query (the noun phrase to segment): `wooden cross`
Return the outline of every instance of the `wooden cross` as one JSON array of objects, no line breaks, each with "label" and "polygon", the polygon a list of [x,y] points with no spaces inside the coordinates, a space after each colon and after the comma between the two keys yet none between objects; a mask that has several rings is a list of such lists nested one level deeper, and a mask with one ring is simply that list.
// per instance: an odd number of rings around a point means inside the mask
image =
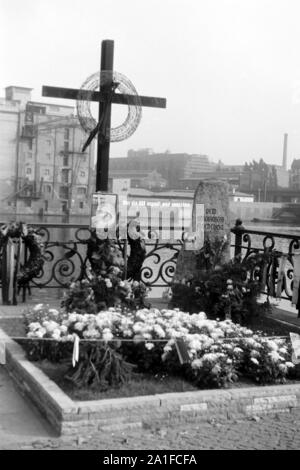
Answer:
[{"label": "wooden cross", "polygon": [[96,191],[108,191],[109,153],[110,143],[109,138],[103,139],[103,135],[100,134],[99,130],[101,121],[103,121],[103,116],[105,113],[105,121],[106,135],[110,136],[111,120],[111,107],[112,103],[127,105],[138,105],[150,107],[166,108],[166,99],[152,97],[123,94],[114,93],[115,85],[113,82],[113,67],[114,41],[110,40],[102,40],[100,75],[102,71],[111,71],[111,82],[102,86],[99,92],[91,92],[87,90],[82,90],[57,87],[43,86],[42,93],[43,96],[68,99],[78,99],[79,93],[82,100],[86,99],[91,101],[95,101],[99,103],[99,123],[88,139],[87,146],[98,131],[97,154],[96,181]]}]

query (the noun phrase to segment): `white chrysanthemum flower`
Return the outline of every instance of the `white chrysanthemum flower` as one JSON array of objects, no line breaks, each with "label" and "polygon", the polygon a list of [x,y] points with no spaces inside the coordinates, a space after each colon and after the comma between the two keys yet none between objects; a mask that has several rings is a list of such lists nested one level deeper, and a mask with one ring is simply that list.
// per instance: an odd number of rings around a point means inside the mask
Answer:
[{"label": "white chrysanthemum flower", "polygon": [[277,351],[273,350],[268,354],[268,355],[274,363],[275,362],[276,362],[284,360],[285,359],[281,356],[280,355]]},{"label": "white chrysanthemum flower", "polygon": [[45,305],[41,303],[36,305],[32,308],[34,309],[32,310],[37,311],[43,308],[44,306]]},{"label": "white chrysanthemum flower", "polygon": [[283,347],[279,348],[278,352],[284,354],[288,353],[287,352],[287,348]]},{"label": "white chrysanthemum flower", "polygon": [[30,331],[34,331],[39,329],[41,328],[41,324],[38,322],[33,322],[29,324],[29,327]]},{"label": "white chrysanthemum flower", "polygon": [[113,339],[113,335],[110,329],[109,328],[105,328],[103,331],[102,337],[104,341],[108,342],[109,341]]},{"label": "white chrysanthemum flower", "polygon": [[168,342],[164,347],[164,353],[168,353],[171,352],[173,348],[172,347]]},{"label": "white chrysanthemum flower", "polygon": [[257,342],[252,338],[245,338],[244,341],[247,346],[253,347],[253,348],[257,346]]},{"label": "white chrysanthemum flower", "polygon": [[35,336],[38,338],[42,338],[44,337],[46,333],[46,329],[44,328],[40,328],[40,329],[35,331]]},{"label": "white chrysanthemum flower", "polygon": [[220,354],[217,353],[207,353],[203,355],[203,360],[214,362],[218,359],[218,355]]},{"label": "white chrysanthemum flower", "polygon": [[154,348],[154,344],[152,343],[147,343],[146,342],[145,347],[147,350],[152,350]]},{"label": "white chrysanthemum flower", "polygon": [[122,330],[124,331],[122,332],[124,337],[132,337],[133,335],[133,334],[132,330],[128,329],[124,329],[126,330]]},{"label": "white chrysanthemum flower", "polygon": [[152,335],[148,332],[143,332],[142,335],[144,339],[152,339]]},{"label": "white chrysanthemum flower", "polygon": [[202,350],[202,345],[201,341],[198,340],[200,339],[195,339],[197,338],[190,340],[189,343],[189,347],[190,349],[196,351],[194,352]]},{"label": "white chrysanthemum flower", "polygon": [[101,336],[100,332],[96,329],[95,328],[91,328],[89,327],[88,329],[84,331],[83,335],[85,338],[96,339],[100,338]]},{"label": "white chrysanthemum flower", "polygon": [[48,333],[51,333],[59,327],[58,323],[54,321],[46,321],[42,323],[44,324],[43,325],[46,329]]},{"label": "white chrysanthemum flower", "polygon": [[219,339],[220,338],[224,337],[224,331],[223,333],[220,329],[216,330],[212,332],[211,332],[210,336],[215,340]]},{"label": "white chrysanthemum flower", "polygon": [[259,361],[255,358],[253,357],[249,360],[256,365],[259,365]]},{"label": "white chrysanthemum flower", "polygon": [[295,364],[289,361],[284,364],[289,368],[291,368],[295,367]]},{"label": "white chrysanthemum flower", "polygon": [[30,338],[35,338],[36,336],[35,332],[33,331],[31,331],[27,333],[27,337]]},{"label": "white chrysanthemum flower", "polygon": [[77,320],[77,315],[74,311],[73,313],[70,313],[68,319],[70,323],[76,322]]},{"label": "white chrysanthemum flower", "polygon": [[68,335],[62,337],[61,341],[63,342],[67,342],[69,341],[74,342],[74,336],[72,334],[68,334]]},{"label": "white chrysanthemum flower", "polygon": [[158,338],[165,338],[166,335],[164,330],[163,329],[160,325],[155,325],[153,329],[155,333],[160,337]]},{"label": "white chrysanthemum flower", "polygon": [[259,357],[260,355],[260,354],[257,350],[253,349],[250,353],[251,357]]},{"label": "white chrysanthemum flower", "polygon": [[267,340],[267,344],[271,350],[272,349],[273,351],[277,351],[278,349],[278,345],[275,341],[271,340]]},{"label": "white chrysanthemum flower", "polygon": [[53,332],[52,334],[52,338],[56,340],[59,340],[61,336],[61,332],[60,329],[56,328]]},{"label": "white chrysanthemum flower", "polygon": [[142,322],[136,322],[133,326],[133,331],[136,333],[141,331],[142,329],[143,331],[144,325]]},{"label": "white chrysanthemum flower", "polygon": [[193,369],[199,369],[203,366],[203,362],[202,359],[196,359],[192,361],[191,365]]},{"label": "white chrysanthemum flower", "polygon": [[49,308],[49,313],[55,316],[59,315],[59,314],[58,310],[51,308],[50,310]]},{"label": "white chrysanthemum flower", "polygon": [[83,330],[85,326],[83,322],[77,321],[74,326],[74,330],[75,328],[77,331],[81,331]]}]

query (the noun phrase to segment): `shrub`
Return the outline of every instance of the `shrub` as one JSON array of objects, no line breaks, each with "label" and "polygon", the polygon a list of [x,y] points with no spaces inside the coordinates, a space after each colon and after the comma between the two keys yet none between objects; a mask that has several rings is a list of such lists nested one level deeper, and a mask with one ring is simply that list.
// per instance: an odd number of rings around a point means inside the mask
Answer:
[{"label": "shrub", "polygon": [[257,301],[259,295],[261,290],[261,275],[264,264],[268,262],[269,258],[268,254],[255,253],[245,259],[242,263],[236,258],[222,265],[208,265],[208,269],[203,269],[198,272],[197,276],[175,282],[172,287],[172,295],[171,306],[176,307],[190,312],[205,311],[210,318],[232,318],[233,321],[245,324],[250,323],[253,316],[257,315],[261,308]]}]

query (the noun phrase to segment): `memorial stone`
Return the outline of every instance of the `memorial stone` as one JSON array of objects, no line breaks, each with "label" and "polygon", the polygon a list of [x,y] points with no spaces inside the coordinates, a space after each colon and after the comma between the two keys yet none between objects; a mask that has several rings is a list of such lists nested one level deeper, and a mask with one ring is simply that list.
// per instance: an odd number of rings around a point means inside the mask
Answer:
[{"label": "memorial stone", "polygon": [[[210,180],[200,182],[195,192],[193,204],[192,223],[192,232],[197,234],[198,240],[202,241],[201,245],[197,244],[197,250],[187,250],[184,245],[179,254],[174,279],[176,281],[188,280],[202,270],[209,269],[209,264],[200,261],[208,257],[208,252],[219,254],[220,256],[215,256],[215,260],[222,264],[230,260],[230,220],[228,190],[228,185],[226,182]],[[199,257],[199,252],[204,255]]]}]

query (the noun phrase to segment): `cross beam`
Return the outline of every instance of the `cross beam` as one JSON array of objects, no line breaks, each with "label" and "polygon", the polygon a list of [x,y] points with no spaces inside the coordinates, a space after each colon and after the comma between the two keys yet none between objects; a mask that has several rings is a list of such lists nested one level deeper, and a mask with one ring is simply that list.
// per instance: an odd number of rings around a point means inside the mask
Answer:
[{"label": "cross beam", "polygon": [[[141,96],[113,93],[112,95],[111,102],[115,104],[132,105],[140,105],[146,107],[166,108],[166,100],[165,98]],[[78,89],[56,87],[50,86],[42,86],[42,95],[48,97],[70,99],[77,100],[79,91]],[[80,90],[80,99],[98,102],[105,102],[106,98],[105,93],[97,91]]]},{"label": "cross beam", "polygon": [[114,92],[113,73],[114,41],[110,40],[103,40],[101,50],[101,64],[100,68],[101,72],[106,71],[109,79],[105,85],[101,85],[100,91],[94,91],[46,86],[42,86],[42,96],[77,100],[79,97],[83,100],[95,101],[99,103],[99,113],[98,124],[91,134],[86,144],[87,146],[98,132],[97,153],[96,182],[96,191],[108,191],[109,159],[109,151],[110,143],[109,139],[111,124],[111,104],[135,105],[159,108],[166,108],[166,99],[162,98],[142,96],[138,96],[126,94],[119,94]]}]

